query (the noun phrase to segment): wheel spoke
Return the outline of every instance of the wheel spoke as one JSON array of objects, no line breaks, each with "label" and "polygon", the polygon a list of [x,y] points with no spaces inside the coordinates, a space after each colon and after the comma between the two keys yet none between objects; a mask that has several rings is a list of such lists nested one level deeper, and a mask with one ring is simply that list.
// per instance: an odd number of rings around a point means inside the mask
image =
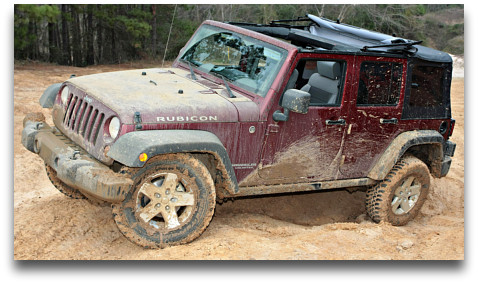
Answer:
[{"label": "wheel spoke", "polygon": [[401,202],[400,201],[400,206],[402,210],[403,210],[405,214],[406,213],[411,209],[408,198],[403,198]]},{"label": "wheel spoke", "polygon": [[160,213],[160,209],[153,204],[153,202],[151,202],[146,206],[137,210],[137,212],[139,216],[144,222],[148,222]]},{"label": "wheel spoke", "polygon": [[169,174],[166,174],[164,181],[161,187],[165,189],[166,190],[172,191],[175,190],[178,184],[178,179],[177,175],[172,173],[167,173]]},{"label": "wheel spoke", "polygon": [[391,204],[392,206],[392,210],[395,214],[397,210],[400,204],[401,204],[402,198],[398,197],[395,197],[392,202]]},{"label": "wheel spoke", "polygon": [[194,195],[193,193],[183,192],[174,192],[173,196],[171,199],[171,204],[175,206],[190,206],[194,205]]},{"label": "wheel spoke", "polygon": [[161,211],[163,218],[164,219],[166,228],[170,229],[178,227],[180,225],[176,211],[174,208],[170,208],[169,210],[165,210],[165,209]]},{"label": "wheel spoke", "polygon": [[404,182],[401,187],[405,190],[408,191],[415,178],[416,177],[411,176],[407,178]]},{"label": "wheel spoke", "polygon": [[143,194],[149,198],[149,199],[153,199],[154,194],[158,191],[158,187],[153,184],[149,183],[144,183],[141,187],[139,191],[139,193]]},{"label": "wheel spoke", "polygon": [[419,184],[415,185],[414,185],[409,188],[409,191],[411,195],[416,195],[420,194],[421,186],[422,185],[417,185]]}]

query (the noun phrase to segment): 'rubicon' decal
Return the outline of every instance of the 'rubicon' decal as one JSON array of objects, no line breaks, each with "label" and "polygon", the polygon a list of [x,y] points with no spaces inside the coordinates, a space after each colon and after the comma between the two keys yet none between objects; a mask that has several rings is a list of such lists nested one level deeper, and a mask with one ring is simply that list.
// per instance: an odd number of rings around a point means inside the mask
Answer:
[{"label": "'rubicon' decal", "polygon": [[192,122],[211,121],[217,121],[217,116],[167,116],[165,117],[157,117],[157,122]]}]

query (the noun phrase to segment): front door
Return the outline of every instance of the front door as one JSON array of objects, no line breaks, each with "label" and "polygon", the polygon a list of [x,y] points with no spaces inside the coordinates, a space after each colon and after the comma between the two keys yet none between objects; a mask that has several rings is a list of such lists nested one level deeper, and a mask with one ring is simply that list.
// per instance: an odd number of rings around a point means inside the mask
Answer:
[{"label": "front door", "polygon": [[[347,82],[351,80],[351,73],[347,70],[353,64],[353,56],[332,57],[325,55],[304,56],[299,55],[293,64],[296,75],[291,76],[291,80],[297,80],[286,85],[311,93],[311,101],[307,115],[290,112],[288,121],[282,122],[275,122],[271,119],[267,128],[259,172],[259,176],[263,184],[302,183],[320,181],[333,180],[338,177],[338,170],[341,163],[344,137],[347,127],[348,96],[349,90]],[[278,105],[276,109],[281,109]]]}]

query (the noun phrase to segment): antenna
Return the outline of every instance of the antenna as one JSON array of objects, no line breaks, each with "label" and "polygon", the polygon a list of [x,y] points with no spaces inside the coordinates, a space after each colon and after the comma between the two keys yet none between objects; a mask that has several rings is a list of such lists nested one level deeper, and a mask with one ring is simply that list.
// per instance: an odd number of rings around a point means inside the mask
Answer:
[{"label": "antenna", "polygon": [[168,46],[171,33],[174,20],[177,7],[177,3],[175,6],[172,19],[169,32],[167,41],[164,54],[161,67],[163,68],[164,66],[165,57],[167,53]]}]

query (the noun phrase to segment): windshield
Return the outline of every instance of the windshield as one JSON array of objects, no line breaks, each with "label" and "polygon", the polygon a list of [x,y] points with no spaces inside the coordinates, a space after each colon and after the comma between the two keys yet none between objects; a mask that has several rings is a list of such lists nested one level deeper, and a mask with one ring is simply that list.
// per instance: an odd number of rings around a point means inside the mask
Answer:
[{"label": "windshield", "polygon": [[281,66],[286,56],[287,51],[259,40],[253,38],[216,27],[207,25],[203,25],[194,36],[179,59],[189,62],[199,70],[220,77],[222,76],[233,84],[264,97],[267,93]]}]

